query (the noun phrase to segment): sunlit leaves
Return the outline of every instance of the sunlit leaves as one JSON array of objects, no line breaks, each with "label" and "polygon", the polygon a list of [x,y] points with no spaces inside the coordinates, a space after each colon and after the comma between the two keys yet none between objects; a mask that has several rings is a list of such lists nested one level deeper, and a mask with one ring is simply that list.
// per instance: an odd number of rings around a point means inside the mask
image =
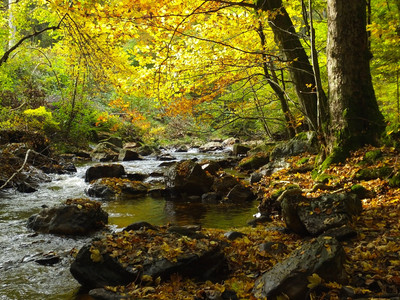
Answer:
[{"label": "sunlit leaves", "polygon": [[322,279],[318,274],[314,273],[312,275],[307,277],[309,284],[306,286],[310,289],[312,289],[318,286],[322,283]]}]

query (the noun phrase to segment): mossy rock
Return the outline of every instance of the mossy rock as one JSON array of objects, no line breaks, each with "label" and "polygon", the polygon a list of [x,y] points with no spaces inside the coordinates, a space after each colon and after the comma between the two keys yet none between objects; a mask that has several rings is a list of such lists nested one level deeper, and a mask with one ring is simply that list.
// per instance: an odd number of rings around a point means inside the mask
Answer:
[{"label": "mossy rock", "polygon": [[248,155],[254,155],[260,152],[269,153],[270,153],[272,149],[276,146],[276,143],[266,143],[258,145],[251,149],[248,153]]},{"label": "mossy rock", "polygon": [[260,152],[252,156],[248,157],[247,157],[240,161],[238,165],[240,169],[247,170],[255,170],[263,166],[269,162],[269,157],[268,153]]},{"label": "mossy rock", "polygon": [[389,179],[389,186],[392,187],[400,187],[400,172],[397,172],[393,177]]},{"label": "mossy rock", "polygon": [[298,161],[297,164],[298,166],[299,164],[299,166],[304,164],[308,162],[309,162],[310,158],[308,157],[304,157]]},{"label": "mossy rock", "polygon": [[363,186],[359,184],[356,184],[351,187],[351,192],[357,195],[359,199],[363,199],[372,197],[373,196],[373,192],[370,191]]},{"label": "mossy rock", "polygon": [[315,182],[324,183],[328,183],[330,179],[333,179],[334,177],[334,176],[327,174],[323,172],[319,172],[316,170],[315,170],[311,172],[311,176],[312,178]]},{"label": "mossy rock", "polygon": [[363,159],[362,163],[366,163],[370,164],[374,163],[379,160],[379,159],[383,157],[383,154],[381,150],[379,149],[375,150],[374,150],[366,152]]},{"label": "mossy rock", "polygon": [[380,178],[383,179],[388,177],[392,174],[393,170],[393,168],[392,167],[384,166],[385,167],[375,168],[365,168],[361,169],[355,174],[354,178],[358,180],[371,180]]},{"label": "mossy rock", "polygon": [[349,155],[349,151],[346,151],[344,148],[340,147],[336,147],[329,156],[325,159],[321,165],[320,164],[319,171],[321,172],[327,169],[330,165],[338,163],[344,162]]},{"label": "mossy rock", "polygon": [[271,199],[276,200],[277,200],[282,193],[289,190],[298,190],[301,188],[296,184],[290,184],[284,187],[279,189],[272,193],[271,198]]}]

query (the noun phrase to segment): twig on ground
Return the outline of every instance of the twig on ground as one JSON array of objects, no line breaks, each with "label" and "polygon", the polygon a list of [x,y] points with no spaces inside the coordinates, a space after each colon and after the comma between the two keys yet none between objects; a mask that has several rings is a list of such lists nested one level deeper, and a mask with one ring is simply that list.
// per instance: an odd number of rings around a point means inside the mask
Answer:
[{"label": "twig on ground", "polygon": [[26,164],[28,160],[29,155],[31,152],[35,154],[40,154],[35,151],[31,149],[28,149],[25,155],[25,158],[23,163],[21,167],[14,173],[12,175],[0,188],[0,190],[1,190],[6,187],[11,180],[18,174],[22,171]]}]

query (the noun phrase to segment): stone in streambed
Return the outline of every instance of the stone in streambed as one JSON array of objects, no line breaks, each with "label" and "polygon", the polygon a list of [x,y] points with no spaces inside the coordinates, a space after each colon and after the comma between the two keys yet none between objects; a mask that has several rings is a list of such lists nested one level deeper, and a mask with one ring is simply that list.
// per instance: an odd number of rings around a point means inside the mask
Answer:
[{"label": "stone in streambed", "polygon": [[213,178],[206,173],[199,164],[190,160],[180,162],[171,167],[165,174],[165,179],[166,187],[175,193],[181,194],[194,195],[201,195],[210,191],[211,187],[213,183]]},{"label": "stone in streambed", "polygon": [[346,277],[345,271],[343,265],[346,259],[346,255],[340,243],[335,239],[331,237],[320,237],[315,240],[294,251],[288,258],[278,263],[271,269],[256,280],[253,292],[256,297],[260,299],[268,298],[269,299],[276,299],[280,296],[286,296],[288,299],[299,300],[305,299],[309,289],[307,286],[309,283],[308,277],[316,274],[327,282],[344,282]]},{"label": "stone in streambed", "polygon": [[27,227],[34,230],[37,232],[57,234],[68,235],[84,235],[103,228],[108,222],[108,214],[100,208],[101,204],[98,202],[87,199],[68,199],[65,204],[55,207],[49,208],[45,208],[37,214],[31,216],[28,220]]},{"label": "stone in streambed", "polygon": [[118,160],[121,161],[128,161],[141,160],[141,158],[139,154],[135,151],[128,149],[121,149],[119,153]]},{"label": "stone in streambed", "polygon": [[148,186],[140,181],[136,181],[130,180],[126,178],[102,178],[100,179],[94,180],[86,191],[87,194],[92,197],[109,198],[118,197],[122,197],[137,196],[147,194],[148,190]]},{"label": "stone in streambed", "polygon": [[140,281],[143,275],[148,275],[155,279],[159,277],[163,280],[169,279],[171,274],[178,274],[184,277],[198,278],[202,280],[212,280],[224,274],[226,265],[224,256],[220,250],[219,243],[200,236],[194,238],[168,231],[167,228],[160,227],[157,231],[150,229],[141,229],[114,233],[83,247],[78,254],[70,269],[73,276],[84,286],[90,288],[100,288],[106,286],[125,285],[131,282]]},{"label": "stone in streambed", "polygon": [[360,214],[362,210],[362,204],[360,199],[355,193],[350,193],[326,194],[316,198],[308,198],[302,195],[301,189],[292,189],[284,192],[277,200],[281,203],[282,215],[285,221],[287,228],[299,234],[310,234],[315,236],[334,228],[338,228],[348,224],[353,216]]},{"label": "stone in streambed", "polygon": [[109,164],[103,165],[99,164],[99,165],[92,166],[88,168],[85,174],[85,181],[88,182],[101,178],[108,178],[112,177],[117,178],[121,178],[124,174],[125,176],[125,170],[123,166],[119,164]]}]

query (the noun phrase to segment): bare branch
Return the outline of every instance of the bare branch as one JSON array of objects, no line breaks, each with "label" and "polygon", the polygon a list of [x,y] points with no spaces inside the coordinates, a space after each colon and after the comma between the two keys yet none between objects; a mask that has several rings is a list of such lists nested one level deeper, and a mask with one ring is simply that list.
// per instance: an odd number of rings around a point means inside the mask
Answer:
[{"label": "bare branch", "polygon": [[26,153],[24,161],[22,165],[2,186],[0,186],[0,190],[6,187],[11,180],[22,171],[26,164],[29,156],[30,152],[32,152],[36,154],[40,154],[34,151],[35,150],[28,149]]},{"label": "bare branch", "polygon": [[29,39],[37,36],[41,34],[46,31],[53,30],[58,30],[60,27],[66,15],[60,20],[60,21],[57,26],[53,26],[45,28],[39,31],[35,31],[35,32],[24,37],[19,40],[16,44],[6,51],[0,59],[0,66],[6,62],[7,62],[8,59],[11,53],[17,49],[23,42]]}]

